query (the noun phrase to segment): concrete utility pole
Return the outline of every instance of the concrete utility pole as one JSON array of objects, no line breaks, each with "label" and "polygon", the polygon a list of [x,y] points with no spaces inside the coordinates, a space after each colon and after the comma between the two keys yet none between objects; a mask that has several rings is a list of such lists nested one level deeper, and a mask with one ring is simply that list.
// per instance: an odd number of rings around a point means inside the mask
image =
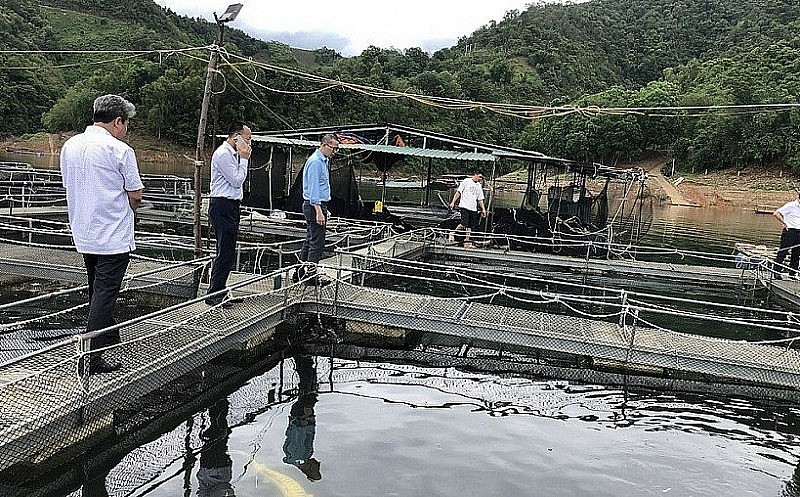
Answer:
[{"label": "concrete utility pole", "polygon": [[194,253],[197,258],[202,254],[201,241],[201,200],[202,196],[201,173],[204,163],[204,146],[211,87],[219,58],[219,54],[223,41],[224,27],[225,23],[233,21],[243,6],[242,4],[231,4],[227,9],[225,13],[219,17],[214,12],[214,17],[219,29],[218,43],[212,47],[206,76],[204,92],[201,107],[201,113],[198,128],[193,186],[194,190],[194,199],[193,213]]}]

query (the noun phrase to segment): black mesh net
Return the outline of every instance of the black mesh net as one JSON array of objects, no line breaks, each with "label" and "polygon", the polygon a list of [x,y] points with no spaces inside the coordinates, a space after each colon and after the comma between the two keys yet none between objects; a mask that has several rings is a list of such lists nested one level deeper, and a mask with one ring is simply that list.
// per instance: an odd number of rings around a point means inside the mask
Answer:
[{"label": "black mesh net", "polygon": [[[355,219],[360,219],[362,212],[362,206],[359,196],[355,173],[351,165],[345,165],[330,171],[331,199],[327,207],[333,216]],[[298,174],[291,188],[287,204],[287,210],[294,212],[302,212],[303,196],[302,179],[303,173],[302,169]]]}]

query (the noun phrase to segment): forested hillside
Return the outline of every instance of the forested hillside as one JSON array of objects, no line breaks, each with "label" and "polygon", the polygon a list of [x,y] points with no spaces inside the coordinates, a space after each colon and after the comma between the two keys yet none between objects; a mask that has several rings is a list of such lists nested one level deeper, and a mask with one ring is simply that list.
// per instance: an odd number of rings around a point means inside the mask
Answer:
[{"label": "forested hillside", "polygon": [[[654,151],[673,154],[683,167],[719,168],[746,165],[791,165],[800,172],[800,110],[784,106],[778,109],[744,108],[709,111],[704,107],[797,103],[800,92],[800,20],[800,4],[794,0],[595,0],[574,5],[536,4],[521,12],[513,11],[431,56],[418,48],[401,51],[371,47],[358,56],[346,58],[323,47],[314,52],[297,51],[279,43],[255,40],[235,29],[226,29],[225,50],[232,56],[253,57],[254,65],[243,59],[224,61],[214,86],[216,98],[210,122],[242,118],[252,121],[256,130],[376,122],[394,122],[477,139],[531,148],[557,156],[611,163],[621,159],[635,159]],[[100,92],[119,92],[139,107],[136,126],[160,138],[191,144],[195,136],[208,50],[131,57],[90,55],[0,55],[0,113],[0,134],[80,129],[89,120],[89,103]],[[217,25],[180,16],[148,0],[77,0],[55,1],[9,0],[0,5],[0,48],[6,50],[174,50],[207,46],[217,38]],[[559,116],[524,119],[492,111],[491,106],[447,110],[421,98],[389,98],[370,87],[442,98],[560,108]],[[350,89],[292,74],[261,62],[363,86]],[[662,107],[699,109],[660,111],[624,110]]]}]

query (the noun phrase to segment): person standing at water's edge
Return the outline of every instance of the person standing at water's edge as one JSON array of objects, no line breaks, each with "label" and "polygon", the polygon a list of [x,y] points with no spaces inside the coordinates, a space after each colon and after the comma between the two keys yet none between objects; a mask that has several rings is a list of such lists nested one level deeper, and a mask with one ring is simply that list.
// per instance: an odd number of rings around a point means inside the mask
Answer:
[{"label": "person standing at water's edge", "polygon": [[[208,215],[216,235],[216,256],[213,263],[207,296],[205,303],[212,306],[222,303],[226,296],[223,291],[226,286],[228,277],[235,262],[235,251],[238,234],[240,214],[240,203],[243,196],[243,184],[247,176],[249,159],[251,155],[251,129],[241,122],[233,122],[229,128],[227,138],[214,152],[211,163],[211,172],[210,199]],[[227,301],[222,305],[228,307],[231,303]]]},{"label": "person standing at water's edge", "polygon": [[[307,235],[301,249],[299,257],[301,262],[310,262],[316,264],[321,260],[325,244],[327,216],[327,204],[331,198],[329,163],[331,157],[338,151],[339,143],[334,134],[327,134],[322,137],[320,147],[309,157],[304,166],[303,173],[303,214],[307,223]],[[315,272],[313,276],[307,280],[307,284],[326,284]],[[308,275],[303,271],[298,271],[294,279],[298,281]]]},{"label": "person standing at water's edge", "polygon": [[791,276],[796,276],[800,259],[800,191],[798,191],[798,198],[785,204],[772,214],[784,226],[781,234],[780,245],[776,258],[775,277],[781,280],[782,265],[788,252],[790,255],[789,272]]},{"label": "person standing at water's edge", "polygon": [[[113,314],[123,278],[132,252],[135,248],[134,235],[134,212],[141,202],[144,188],[133,149],[121,140],[126,136],[130,119],[136,114],[134,105],[118,95],[104,95],[95,100],[93,106],[93,125],[88,126],[84,132],[74,136],[64,143],[59,157],[63,184],[66,190],[69,220],[76,249],[83,257],[87,273],[90,300],[87,332],[103,329],[115,324]],[[120,368],[120,363],[105,360],[98,351],[90,355],[89,374],[110,372]],[[120,342],[119,330],[91,339],[90,350],[97,350]]]},{"label": "person standing at water's edge", "polygon": [[472,230],[478,228],[479,224],[479,219],[478,209],[480,206],[480,217],[486,217],[487,213],[484,203],[484,192],[481,184],[482,176],[480,171],[475,170],[470,172],[470,176],[461,182],[450,204],[450,208],[453,209],[458,201],[461,218],[460,222],[447,239],[451,242],[455,242],[455,235],[460,229],[465,229],[465,235],[464,246],[469,248],[473,247],[470,238]]}]

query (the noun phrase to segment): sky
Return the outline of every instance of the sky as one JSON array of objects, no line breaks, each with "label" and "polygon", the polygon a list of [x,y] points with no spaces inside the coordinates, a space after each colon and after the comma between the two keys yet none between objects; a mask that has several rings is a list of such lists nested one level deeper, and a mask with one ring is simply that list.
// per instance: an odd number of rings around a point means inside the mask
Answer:
[{"label": "sky", "polygon": [[167,7],[177,14],[203,18],[213,22],[213,13],[222,14],[230,3],[242,3],[244,7],[236,20],[230,24],[256,38],[268,41],[279,41],[298,48],[314,49],[326,46],[346,56],[358,55],[370,45],[402,50],[416,46],[430,52],[454,45],[459,37],[466,36],[492,20],[500,21],[507,11],[515,9],[522,11],[534,0],[404,0],[396,2],[382,1],[354,1],[340,2],[313,0],[222,0],[200,1],[196,0],[155,0],[157,4]]}]

